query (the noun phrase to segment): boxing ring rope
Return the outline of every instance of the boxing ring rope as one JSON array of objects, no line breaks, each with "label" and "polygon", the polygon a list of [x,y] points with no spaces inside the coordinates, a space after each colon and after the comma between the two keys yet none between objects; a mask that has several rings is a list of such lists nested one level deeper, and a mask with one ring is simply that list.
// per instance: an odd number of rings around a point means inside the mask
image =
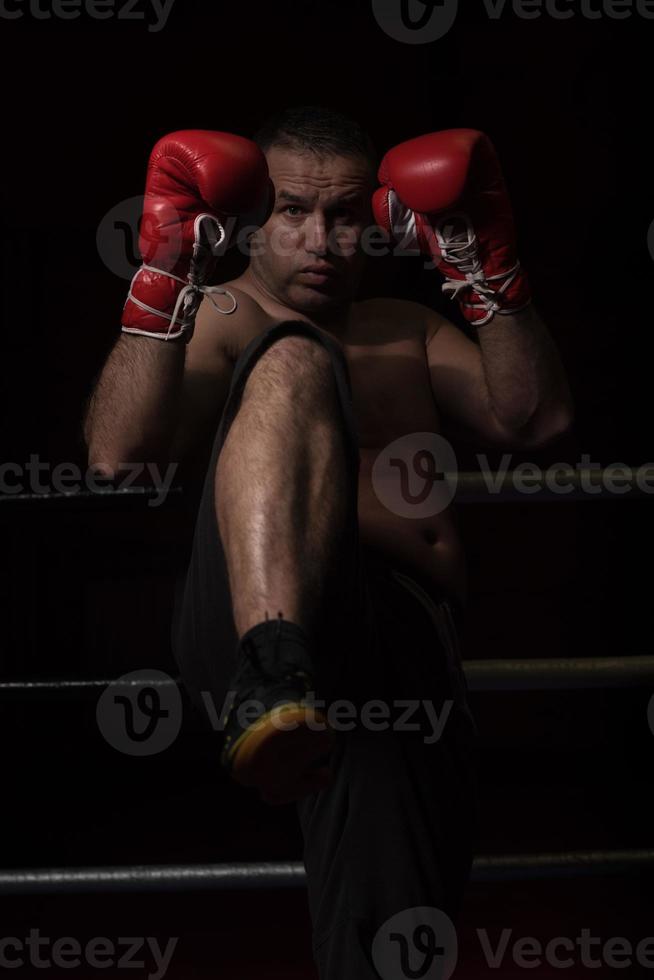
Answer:
[{"label": "boxing ring rope", "polygon": [[[454,503],[520,503],[567,502],[602,500],[643,499],[654,496],[654,465],[587,468],[562,463],[540,468],[541,476],[527,474],[519,470],[493,471],[445,471],[436,473],[435,481],[446,481],[452,490]],[[127,501],[147,504],[154,498],[160,501],[169,497],[178,502],[185,494],[184,486],[177,485],[167,488],[152,486],[59,492],[0,494],[0,514],[4,511],[8,516],[14,504],[17,510],[30,508],[32,503],[49,504],[52,510],[67,509],[66,505],[103,508],[114,505],[120,506]],[[616,489],[608,484],[620,479],[620,489]],[[650,477],[642,471],[652,470]],[[529,480],[538,482],[529,486]]]},{"label": "boxing ring rope", "polygon": [[[306,872],[300,862],[257,862],[249,863],[159,865],[0,870],[0,895],[95,894],[139,892],[175,893],[193,890],[230,890],[300,888],[306,885]],[[654,655],[634,655],[619,657],[575,657],[563,659],[465,660],[463,667],[470,691],[532,691],[630,687],[654,683]],[[441,475],[454,481],[454,503],[519,503],[643,499],[654,492],[640,483],[634,467],[621,469],[622,493],[605,485],[616,473],[600,469],[564,473],[569,489],[564,492],[552,481],[526,491],[518,486],[524,475],[472,472]],[[474,883],[641,874],[654,871],[654,849],[645,849],[489,855],[474,858],[471,879]],[[0,514],[12,518],[29,509],[36,499],[43,504],[37,511],[55,513],[77,507],[99,511],[130,501],[140,506],[161,495],[157,488],[137,488],[59,493],[0,495]],[[82,699],[97,696],[116,679],[84,678],[0,680],[0,701],[12,700],[27,701]],[[168,688],[179,683],[177,678],[146,677],[143,673],[137,679],[120,681],[121,686]],[[183,496],[183,487],[171,487],[167,492],[176,502]]]},{"label": "boxing ring rope", "polygon": [[[552,659],[547,658],[523,659],[468,660],[462,663],[469,691],[509,691],[566,690],[604,688],[619,688],[654,684],[654,655]],[[165,690],[182,684],[177,678],[148,677],[140,673],[138,678],[116,679],[100,678],[70,679],[6,680],[0,681],[0,701],[12,700],[29,701],[61,699],[85,699],[99,694],[111,684],[120,684],[121,689],[149,687]]]},{"label": "boxing ring rope", "polygon": [[[158,865],[8,870],[0,871],[0,895],[93,894],[141,892],[172,893],[197,890],[222,891],[301,888],[306,886],[306,873],[301,862],[241,863],[183,865]],[[476,883],[615,875],[634,875],[654,871],[654,849],[592,851],[480,856],[474,859],[470,880]]]},{"label": "boxing ring rope", "polygon": [[517,659],[469,660],[462,663],[469,691],[493,691],[564,690],[627,687],[654,684],[654,656],[650,655],[641,656],[572,658],[558,659]]}]

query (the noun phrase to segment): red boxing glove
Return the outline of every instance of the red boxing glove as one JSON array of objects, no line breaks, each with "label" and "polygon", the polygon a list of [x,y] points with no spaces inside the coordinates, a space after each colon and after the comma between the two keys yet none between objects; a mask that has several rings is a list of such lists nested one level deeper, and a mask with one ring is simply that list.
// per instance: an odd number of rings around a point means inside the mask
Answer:
[{"label": "red boxing glove", "polygon": [[[227,220],[247,213],[261,224],[267,215],[270,201],[268,170],[264,154],[256,144],[240,136],[205,130],[184,130],[169,134],[157,142],[150,155],[139,243],[143,264],[133,278],[122,316],[122,331],[169,341],[183,335],[186,343],[191,339],[196,314],[203,294],[228,293],[225,289],[206,285],[218,254],[228,246],[224,225]],[[232,296],[233,306],[227,309],[215,308],[224,313],[231,313],[237,306]]]},{"label": "red boxing glove", "polygon": [[512,210],[495,150],[485,133],[468,129],[454,129],[430,134],[407,141],[392,149],[383,157],[377,177],[383,185],[373,195],[373,210],[377,223],[405,245],[430,255],[446,278],[443,291],[459,299],[464,317],[476,327],[488,323],[496,313],[505,314],[515,313],[529,304],[531,297],[527,278],[517,258]]}]

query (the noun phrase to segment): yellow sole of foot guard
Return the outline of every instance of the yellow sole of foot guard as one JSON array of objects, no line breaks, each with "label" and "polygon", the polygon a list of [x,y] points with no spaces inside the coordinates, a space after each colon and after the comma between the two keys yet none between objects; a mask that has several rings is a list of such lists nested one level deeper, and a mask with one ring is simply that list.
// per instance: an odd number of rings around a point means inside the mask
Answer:
[{"label": "yellow sole of foot guard", "polygon": [[326,787],[331,779],[328,756],[332,745],[333,733],[322,713],[300,703],[287,703],[277,706],[263,715],[251,726],[239,736],[231,750],[231,774],[236,781],[247,787],[256,787],[265,802],[272,804],[288,803]]}]

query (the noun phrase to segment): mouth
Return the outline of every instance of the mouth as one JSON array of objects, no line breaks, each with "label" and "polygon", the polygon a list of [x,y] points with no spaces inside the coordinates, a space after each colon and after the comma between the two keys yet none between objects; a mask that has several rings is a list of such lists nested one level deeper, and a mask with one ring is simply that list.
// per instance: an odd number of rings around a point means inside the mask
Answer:
[{"label": "mouth", "polygon": [[323,284],[330,280],[335,278],[337,274],[333,266],[316,264],[301,269],[299,273],[307,281],[314,284]]}]

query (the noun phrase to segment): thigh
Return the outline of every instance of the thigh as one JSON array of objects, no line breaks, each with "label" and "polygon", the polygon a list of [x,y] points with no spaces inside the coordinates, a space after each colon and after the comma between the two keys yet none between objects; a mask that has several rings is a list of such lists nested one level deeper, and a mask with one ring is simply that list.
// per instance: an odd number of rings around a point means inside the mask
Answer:
[{"label": "thigh", "polygon": [[[215,475],[220,452],[239,407],[246,382],[258,358],[276,341],[288,335],[306,336],[323,346],[330,355],[339,405],[338,423],[342,428],[347,464],[349,505],[340,552],[342,559],[330,584],[329,609],[338,608],[347,620],[349,605],[357,603],[359,575],[357,507],[359,458],[358,442],[351,402],[351,385],[346,361],[341,349],[330,337],[311,325],[299,320],[275,324],[253,339],[242,352],[235,366],[228,395],[214,442],[198,509],[189,563],[177,582],[172,629],[173,651],[185,685],[198,707],[205,713],[207,700],[211,700],[217,712],[224,702],[236,664],[238,637],[235,627],[226,559],[219,533],[215,502]],[[329,631],[321,633],[324,644]]]}]

